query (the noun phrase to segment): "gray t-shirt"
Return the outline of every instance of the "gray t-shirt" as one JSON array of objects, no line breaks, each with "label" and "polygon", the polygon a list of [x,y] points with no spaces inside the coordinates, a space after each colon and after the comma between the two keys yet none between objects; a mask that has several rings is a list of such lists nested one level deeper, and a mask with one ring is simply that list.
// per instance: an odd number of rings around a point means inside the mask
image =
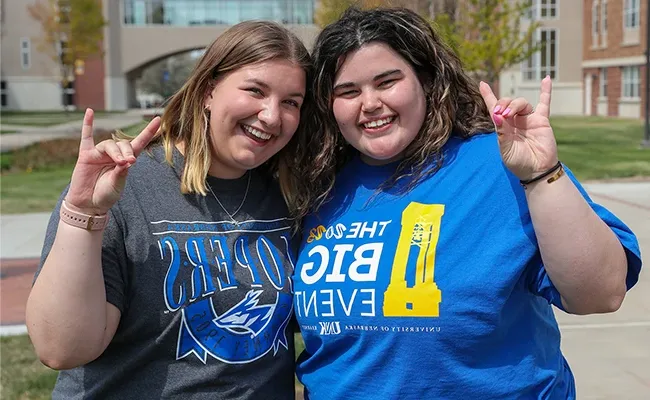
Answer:
[{"label": "gray t-shirt", "polygon": [[[84,366],[60,372],[53,394],[53,399],[147,399],[170,398],[197,399],[294,399],[294,344],[290,320],[292,316],[292,275],[297,241],[292,240],[287,209],[276,182],[257,171],[252,171],[249,190],[244,204],[235,217],[240,225],[233,224],[211,193],[206,196],[181,194],[179,178],[184,159],[178,151],[174,155],[174,168],[165,163],[162,148],[154,145],[149,153],[143,152],[130,170],[122,197],[111,210],[109,224],[104,233],[102,258],[107,300],[121,311],[121,321],[112,342],[99,358]],[[247,173],[241,179],[224,180],[208,177],[208,182],[225,208],[232,214],[242,201],[248,181]],[[51,248],[58,224],[59,203],[53,213],[48,227],[42,258],[43,262]]]}]

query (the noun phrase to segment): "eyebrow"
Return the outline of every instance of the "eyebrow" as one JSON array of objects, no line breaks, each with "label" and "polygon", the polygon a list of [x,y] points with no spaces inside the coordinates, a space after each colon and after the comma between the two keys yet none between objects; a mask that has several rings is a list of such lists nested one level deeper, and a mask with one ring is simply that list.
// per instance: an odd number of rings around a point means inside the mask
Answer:
[{"label": "eyebrow", "polygon": [[[392,69],[394,70],[389,70],[379,74],[373,77],[373,81],[377,81],[382,79],[393,74],[399,73],[403,72],[399,69]],[[355,84],[352,82],[347,82],[336,85],[333,89],[333,91],[340,89],[349,87],[353,87]]]},{"label": "eyebrow", "polygon": [[[270,90],[270,86],[264,82],[254,78],[249,78],[251,79],[246,79],[246,82],[253,83],[265,89]],[[304,98],[304,94],[297,92],[289,94],[290,97],[297,97]]]}]

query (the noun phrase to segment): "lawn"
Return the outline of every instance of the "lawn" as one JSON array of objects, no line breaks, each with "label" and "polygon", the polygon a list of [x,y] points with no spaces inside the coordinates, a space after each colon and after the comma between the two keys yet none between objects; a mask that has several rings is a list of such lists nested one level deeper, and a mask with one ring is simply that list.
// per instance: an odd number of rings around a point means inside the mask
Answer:
[{"label": "lawn", "polygon": [[631,177],[638,176],[650,177],[650,148],[643,149],[639,146],[643,138],[643,122],[639,120],[623,120],[598,117],[582,118],[558,117],[551,121],[555,132],[558,145],[560,159],[572,170],[581,181]]},{"label": "lawn", "polygon": [[[51,398],[51,392],[56,380],[57,372],[42,365],[36,356],[28,336],[22,334],[21,336],[5,337],[0,338],[1,353],[1,365],[2,373],[0,377],[0,391],[2,399],[11,400],[38,400]],[[296,358],[303,348],[303,344],[300,334],[295,334],[296,346]],[[302,393],[302,386],[296,379],[296,391]]]},{"label": "lawn", "polygon": [[5,337],[0,338],[1,353],[0,353],[2,373],[0,377],[0,390],[3,399],[12,400],[38,400],[51,398],[51,393],[58,373],[42,365],[34,353],[30,340],[25,334],[21,336]]},{"label": "lawn", "polygon": [[[11,125],[36,126],[44,127],[45,126],[51,126],[74,121],[81,121],[83,118],[84,110],[66,112],[60,111],[3,111],[0,115],[2,124]],[[94,116],[99,117],[122,112],[116,112],[96,111]]]},{"label": "lawn", "polygon": [[[650,177],[650,149],[641,149],[640,144],[643,137],[643,123],[639,120],[624,120],[611,118],[589,117],[557,117],[552,120],[559,148],[560,159],[567,165],[581,181],[633,177]],[[0,183],[0,212],[5,213],[42,212],[51,210],[61,191],[67,183],[74,164],[72,160],[66,164],[44,170],[24,171],[3,173]],[[126,134],[135,135],[145,126],[146,121],[125,129]],[[2,154],[2,165],[11,163],[11,155]]]},{"label": "lawn", "polygon": [[[53,165],[44,169],[2,173],[0,180],[0,214],[10,214],[36,212],[50,212],[56,204],[59,196],[68,183],[74,166],[74,161],[65,163]],[[124,133],[132,136],[138,134],[146,125],[146,121],[123,129]],[[0,156],[0,163],[4,169],[10,165],[15,154],[5,153]],[[69,145],[78,146],[78,139],[72,139]],[[29,151],[25,149],[19,151]]]},{"label": "lawn", "polygon": [[0,130],[0,135],[3,134],[15,133],[17,131],[11,130]]}]

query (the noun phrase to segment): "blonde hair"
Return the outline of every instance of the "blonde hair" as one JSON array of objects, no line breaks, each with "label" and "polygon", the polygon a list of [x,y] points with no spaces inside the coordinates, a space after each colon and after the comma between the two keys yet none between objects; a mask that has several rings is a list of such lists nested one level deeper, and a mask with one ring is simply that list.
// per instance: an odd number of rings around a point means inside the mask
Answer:
[{"label": "blonde hair", "polygon": [[[181,143],[184,149],[185,163],[181,179],[181,192],[207,194],[206,178],[212,162],[212,154],[204,103],[205,97],[214,87],[215,81],[222,75],[247,65],[259,63],[275,59],[286,59],[305,69],[307,79],[311,79],[311,58],[304,45],[298,37],[277,23],[266,21],[246,21],[231,27],[216,39],[208,48],[195,67],[187,81],[170,99],[162,116],[161,126],[153,142],[162,144],[167,162],[172,166],[174,146]],[[290,156],[290,149],[294,147],[296,138],[302,130],[300,124],[298,130],[287,146],[260,167],[273,176],[281,178],[286,172],[281,172],[282,158]],[[301,113],[304,115],[307,108],[303,105]]]}]

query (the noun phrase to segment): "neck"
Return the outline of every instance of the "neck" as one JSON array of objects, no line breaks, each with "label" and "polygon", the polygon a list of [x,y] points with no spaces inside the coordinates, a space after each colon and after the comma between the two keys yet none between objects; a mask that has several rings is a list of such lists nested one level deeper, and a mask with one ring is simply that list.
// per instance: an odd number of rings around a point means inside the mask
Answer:
[{"label": "neck", "polygon": [[389,164],[400,160],[404,158],[404,153],[402,152],[388,159],[384,159],[382,160],[373,158],[363,153],[360,154],[360,159],[366,164],[373,166],[380,166]]},{"label": "neck", "polygon": [[[210,167],[208,171],[208,175],[216,178],[223,179],[236,179],[240,178],[245,175],[248,170],[244,169],[230,167],[218,161],[217,155],[211,154],[211,163]],[[185,157],[185,148],[183,143],[180,142],[175,145],[181,154]]]}]

